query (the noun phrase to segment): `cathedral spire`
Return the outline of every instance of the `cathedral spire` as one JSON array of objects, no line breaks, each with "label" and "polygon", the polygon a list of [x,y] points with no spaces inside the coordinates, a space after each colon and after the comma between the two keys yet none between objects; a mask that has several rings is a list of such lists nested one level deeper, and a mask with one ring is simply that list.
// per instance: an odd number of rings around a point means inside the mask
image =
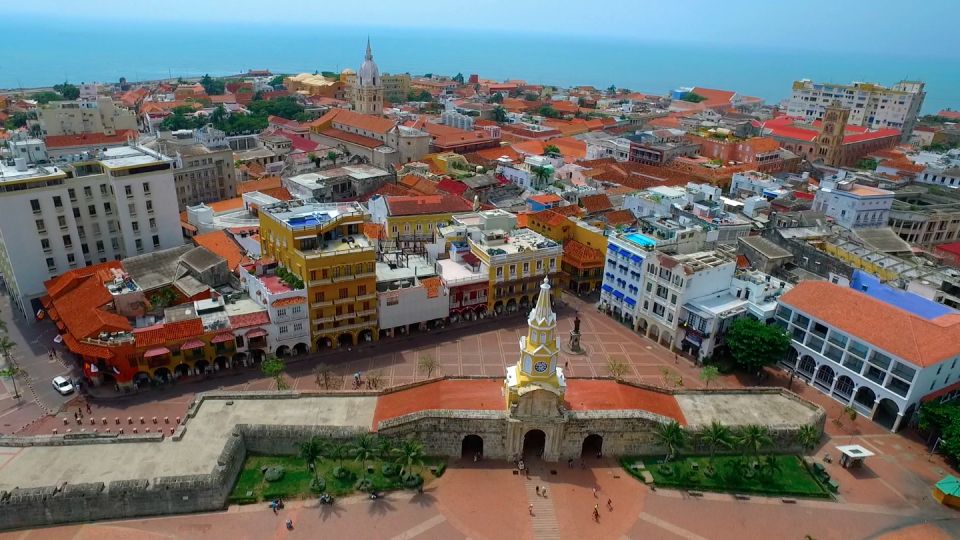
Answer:
[{"label": "cathedral spire", "polygon": [[368,35],[366,50],[365,59],[368,60],[372,60],[373,58],[371,46],[369,37]]}]

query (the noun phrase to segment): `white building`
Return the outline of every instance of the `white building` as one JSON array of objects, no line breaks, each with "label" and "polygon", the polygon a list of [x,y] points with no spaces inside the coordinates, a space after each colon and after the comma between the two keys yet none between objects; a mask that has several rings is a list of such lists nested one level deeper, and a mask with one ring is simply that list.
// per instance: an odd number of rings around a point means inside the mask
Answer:
[{"label": "white building", "polygon": [[13,164],[0,163],[0,267],[14,303],[21,314],[31,319],[39,308],[38,299],[46,292],[43,282],[70,269],[173,247],[183,243],[170,159],[142,147],[121,147],[104,151],[98,160],[72,164],[66,167],[32,165],[18,157]]},{"label": "white building", "polygon": [[850,109],[849,124],[873,129],[894,128],[902,131],[902,142],[908,142],[925,97],[924,83],[915,81],[901,81],[889,88],[874,83],[854,82],[848,85],[824,83],[817,83],[807,79],[793,82],[792,94],[787,102],[787,116],[803,118],[808,121],[822,120],[825,109],[837,100],[843,108]]},{"label": "white building", "polygon": [[793,287],[783,281],[758,271],[736,272],[727,287],[710,294],[689,300],[681,307],[679,324],[683,334],[679,347],[685,352],[689,352],[701,361],[713,355],[715,348],[723,343],[723,335],[733,321],[742,317],[752,317],[763,322],[772,323],[779,296]]},{"label": "white building", "polygon": [[271,273],[273,269],[265,269],[258,261],[252,273],[242,266],[238,267],[240,282],[245,289],[251,300],[266,309],[269,315],[269,324],[260,326],[266,333],[254,331],[245,336],[248,340],[262,337],[266,338],[266,350],[280,357],[309,353],[311,340],[309,313],[306,289],[292,289],[275,275]]},{"label": "white building", "polygon": [[78,135],[92,133],[100,133],[110,136],[115,135],[124,130],[138,130],[137,116],[134,111],[120,107],[109,97],[103,96],[91,101],[63,101],[51,102],[44,106],[38,108],[38,117],[44,136]]},{"label": "white building", "polygon": [[439,325],[449,316],[450,302],[447,289],[442,280],[438,276],[436,266],[419,256],[395,252],[384,254],[384,260],[376,263],[378,308],[378,324],[382,337],[391,337],[405,334],[410,331],[421,331]]},{"label": "white building", "polygon": [[916,161],[926,166],[923,172],[917,175],[915,182],[955,188],[960,188],[960,149],[952,149],[943,154],[932,154],[924,152],[922,154],[925,159]]},{"label": "white building", "polygon": [[824,281],[803,281],[780,298],[775,320],[791,337],[791,355],[784,363],[793,374],[840,402],[851,406],[859,413],[894,431],[913,419],[920,404],[925,399],[956,397],[960,379],[960,312],[904,291],[896,291],[875,282],[860,283],[860,288],[846,287]]},{"label": "white building", "polygon": [[821,212],[834,219],[837,224],[848,229],[867,227],[883,227],[887,225],[890,212],[894,199],[894,192],[855,183],[855,178],[847,177],[846,171],[841,170],[837,174],[822,180],[814,198],[813,210]]},{"label": "white building", "polygon": [[563,165],[563,160],[544,156],[528,155],[521,164],[514,164],[507,158],[498,159],[497,173],[503,176],[509,181],[528,190],[535,189],[540,189],[552,181],[556,168]]},{"label": "white building", "polygon": [[762,196],[771,199],[776,198],[788,192],[783,188],[784,182],[777,178],[768,174],[757,171],[747,171],[733,174],[730,187],[729,192],[735,198],[753,195]]}]

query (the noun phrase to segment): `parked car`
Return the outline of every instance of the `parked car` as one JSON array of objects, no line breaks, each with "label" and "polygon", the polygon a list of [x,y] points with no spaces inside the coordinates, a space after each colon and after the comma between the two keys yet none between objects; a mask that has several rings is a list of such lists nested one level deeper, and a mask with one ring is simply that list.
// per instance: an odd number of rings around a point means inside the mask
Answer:
[{"label": "parked car", "polygon": [[70,380],[62,376],[56,376],[52,381],[53,387],[62,395],[66,395],[70,394],[74,392],[74,387]]}]

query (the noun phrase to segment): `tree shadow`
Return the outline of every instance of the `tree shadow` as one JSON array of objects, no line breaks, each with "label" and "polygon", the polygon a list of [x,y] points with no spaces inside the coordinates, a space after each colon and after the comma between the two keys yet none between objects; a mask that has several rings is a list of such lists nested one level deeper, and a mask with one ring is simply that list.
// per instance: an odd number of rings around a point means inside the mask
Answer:
[{"label": "tree shadow", "polygon": [[386,494],[373,500],[368,500],[368,513],[373,516],[384,516],[389,512],[396,510],[396,507],[387,499]]},{"label": "tree shadow", "polygon": [[437,502],[437,498],[430,492],[434,491],[434,488],[425,489],[422,493],[417,493],[410,499],[410,503],[415,503],[422,507],[431,507]]},{"label": "tree shadow", "polygon": [[337,504],[335,503],[333,504],[319,504],[320,515],[321,521],[325,522],[331,518],[339,518],[345,510]]}]

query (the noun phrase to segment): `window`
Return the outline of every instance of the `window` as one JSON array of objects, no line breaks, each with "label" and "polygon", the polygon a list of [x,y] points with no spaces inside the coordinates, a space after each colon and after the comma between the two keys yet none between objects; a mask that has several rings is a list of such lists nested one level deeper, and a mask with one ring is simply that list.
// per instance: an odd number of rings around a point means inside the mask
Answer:
[{"label": "window", "polygon": [[96,243],[96,248],[98,253],[103,253],[105,250],[104,244],[102,240],[97,240]]},{"label": "window", "polygon": [[40,205],[39,200],[35,199],[31,199],[30,203],[33,213],[37,214],[41,212],[41,208]]},{"label": "window", "polygon": [[152,235],[152,240],[154,248],[159,248],[160,246],[160,240],[158,235]]},{"label": "window", "polygon": [[88,208],[88,214],[91,216],[96,216],[97,214],[96,206],[94,205],[89,205]]},{"label": "window", "polygon": [[115,251],[119,250],[119,243],[118,239],[114,237],[115,238],[111,238],[111,245],[113,250]]},{"label": "window", "polygon": [[88,198],[92,198],[93,194],[92,195],[92,190],[90,186],[85,186],[83,189],[85,197]]},{"label": "window", "polygon": [[303,325],[301,322],[297,322],[293,324],[293,330],[296,332],[302,331],[303,327]]},{"label": "window", "polygon": [[662,318],[665,313],[665,306],[655,302],[653,305],[653,313],[658,316]]},{"label": "window", "polygon": [[72,247],[72,240],[70,236],[71,235],[63,235],[62,238],[63,243],[66,248]]},{"label": "window", "polygon": [[70,201],[76,201],[76,194],[74,189],[72,188],[68,188],[68,196]]},{"label": "window", "polygon": [[45,238],[44,238],[42,239],[41,240],[41,245],[42,249],[46,252],[50,251],[51,248],[49,240]]},{"label": "window", "polygon": [[79,207],[73,207],[72,212],[75,218],[79,219],[81,216],[81,212]]},{"label": "window", "polygon": [[282,308],[277,310],[277,316],[279,316],[281,317],[286,315],[286,309],[284,308]]},{"label": "window", "polygon": [[498,277],[502,277],[503,275],[503,268],[502,266],[496,268],[496,276]]},{"label": "window", "polygon": [[76,256],[72,253],[68,253],[67,255],[67,259],[69,264],[72,265],[76,264],[75,257]]},{"label": "window", "polygon": [[349,293],[348,288],[343,288],[339,289],[339,298],[341,299],[345,299],[347,298]]},{"label": "window", "polygon": [[528,273],[529,271],[529,264],[528,262],[524,262],[523,265],[523,271],[524,273]]},{"label": "window", "polygon": [[65,216],[60,215],[62,216],[58,216],[58,224],[61,229],[63,229],[67,228],[67,222]]},{"label": "window", "polygon": [[41,219],[37,219],[35,223],[38,233],[44,233],[46,232],[45,227],[45,222]]},{"label": "window", "polygon": [[144,194],[150,194],[150,186],[149,182],[144,182],[143,185],[143,190]]},{"label": "window", "polygon": [[366,295],[366,285],[358,285],[357,296],[362,296]]},{"label": "window", "polygon": [[677,295],[675,294],[671,294],[671,299],[670,301],[671,305],[676,305],[677,301]]},{"label": "window", "polygon": [[139,232],[139,223],[136,221],[132,221],[131,224],[132,230],[135,232]]},{"label": "window", "polygon": [[137,251],[138,252],[142,252],[143,250],[142,240],[140,239],[136,239],[135,242],[135,247]]},{"label": "window", "polygon": [[100,190],[101,194],[105,196],[108,195],[108,186],[105,184],[101,184],[100,186]]},{"label": "window", "polygon": [[53,199],[54,206],[57,208],[62,208],[63,204],[62,202],[62,198],[59,196],[54,196]]},{"label": "window", "polygon": [[109,215],[110,214],[112,213],[112,208],[110,203],[109,202],[105,202],[104,205],[104,209],[105,213]]},{"label": "window", "polygon": [[156,219],[154,218],[149,218],[149,226],[151,230],[156,230],[157,226],[156,225]]},{"label": "window", "polygon": [[153,210],[152,200],[147,200],[145,203],[146,209],[148,212],[152,212]]},{"label": "window", "polygon": [[284,325],[279,327],[279,334],[284,334],[288,332],[288,326]]},{"label": "window", "polygon": [[297,314],[301,313],[302,309],[302,306],[298,305],[296,305],[291,308],[291,313],[293,314]]},{"label": "window", "polygon": [[128,206],[128,211],[130,215],[135,215],[136,213],[136,207],[135,203],[129,203]]},{"label": "window", "polygon": [[124,188],[126,196],[129,198],[133,197],[132,185],[125,185]]},{"label": "window", "polygon": [[48,270],[52,272],[57,270],[56,269],[56,264],[54,258],[46,258],[46,263]]}]

